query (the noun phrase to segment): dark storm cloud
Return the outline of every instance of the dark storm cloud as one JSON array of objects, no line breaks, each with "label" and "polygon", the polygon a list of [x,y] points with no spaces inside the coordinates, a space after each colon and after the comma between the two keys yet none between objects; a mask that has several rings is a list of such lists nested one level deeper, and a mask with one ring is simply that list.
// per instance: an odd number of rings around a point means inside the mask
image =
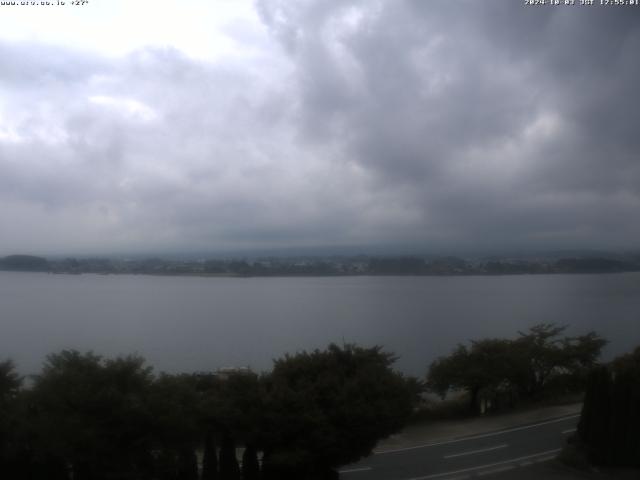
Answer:
[{"label": "dark storm cloud", "polygon": [[404,189],[406,206],[422,216],[414,231],[417,238],[471,246],[475,244],[558,245],[635,245],[640,233],[634,218],[640,207],[639,135],[640,105],[636,83],[640,69],[640,10],[593,6],[526,7],[520,2],[336,2],[295,3],[265,0],[259,3],[263,17],[294,60],[301,89],[301,114],[304,134],[316,141],[340,141],[353,162],[377,176],[377,189]]},{"label": "dark storm cloud", "polygon": [[214,61],[195,60],[175,48],[143,47],[123,57],[107,57],[36,43],[0,43],[0,222],[14,227],[0,232],[1,250],[76,251],[195,249],[337,244],[398,244],[440,248],[486,247],[635,246],[639,239],[640,182],[639,149],[640,8],[526,7],[519,1],[308,1],[260,0],[255,6],[270,37],[241,30],[259,53],[235,57],[229,54]]}]

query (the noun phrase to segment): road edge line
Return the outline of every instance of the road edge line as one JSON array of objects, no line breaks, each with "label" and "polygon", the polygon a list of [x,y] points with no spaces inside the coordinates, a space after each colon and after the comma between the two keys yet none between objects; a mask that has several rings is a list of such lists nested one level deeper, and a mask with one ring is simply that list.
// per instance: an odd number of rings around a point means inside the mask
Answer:
[{"label": "road edge line", "polygon": [[413,477],[407,480],[426,480],[434,478],[445,477],[445,476],[474,471],[501,465],[513,464],[525,460],[546,455],[555,454],[563,450],[560,448],[556,449],[529,455],[507,460],[484,465],[457,470],[456,471],[444,472],[418,477]]},{"label": "road edge line", "polygon": [[380,455],[413,450],[430,447],[455,443],[498,435],[527,429],[554,423],[558,423],[562,421],[580,417],[580,413],[561,417],[557,417],[534,424],[527,424],[520,426],[499,430],[491,431],[486,433],[476,434],[464,437],[456,438],[424,444],[406,447],[384,450],[375,450],[371,453],[374,455]]}]

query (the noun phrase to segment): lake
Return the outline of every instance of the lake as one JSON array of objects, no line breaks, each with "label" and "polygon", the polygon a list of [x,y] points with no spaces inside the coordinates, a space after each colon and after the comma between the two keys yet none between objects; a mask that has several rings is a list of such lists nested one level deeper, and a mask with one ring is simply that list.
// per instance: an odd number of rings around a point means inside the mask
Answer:
[{"label": "lake", "polygon": [[46,355],[68,347],[110,356],[138,352],[159,370],[174,372],[204,371],[229,366],[248,366],[258,371],[269,369],[273,358],[305,349],[322,348],[331,342],[354,342],[364,346],[381,345],[400,356],[395,367],[409,374],[423,375],[432,359],[450,352],[458,342],[492,336],[510,337],[538,322],[553,322],[569,325],[568,334],[581,334],[593,329],[611,341],[604,352],[607,359],[640,344],[640,273],[596,275],[554,275],[426,277],[221,278],[118,275],[64,275],[0,272],[0,359],[11,357],[22,373],[37,373]]}]

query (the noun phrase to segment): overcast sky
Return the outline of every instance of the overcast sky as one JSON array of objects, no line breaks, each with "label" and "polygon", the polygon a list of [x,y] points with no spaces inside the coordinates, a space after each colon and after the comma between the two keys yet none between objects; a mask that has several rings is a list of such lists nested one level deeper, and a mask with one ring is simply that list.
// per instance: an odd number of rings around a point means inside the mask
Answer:
[{"label": "overcast sky", "polygon": [[85,6],[0,6],[0,253],[89,254],[123,252],[209,251],[297,246],[406,246],[436,251],[481,248],[638,248],[640,233],[640,7],[524,6],[524,1],[276,0],[91,0]]}]

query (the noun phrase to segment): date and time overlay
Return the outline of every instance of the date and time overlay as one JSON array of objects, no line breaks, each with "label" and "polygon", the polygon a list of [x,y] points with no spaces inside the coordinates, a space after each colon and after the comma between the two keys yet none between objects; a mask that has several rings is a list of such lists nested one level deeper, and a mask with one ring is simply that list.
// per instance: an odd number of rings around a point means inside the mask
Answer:
[{"label": "date and time overlay", "polygon": [[[524,6],[593,6],[597,5],[606,6],[640,6],[640,0],[523,0]],[[90,4],[90,0],[0,0],[0,6],[40,6],[44,7],[49,6],[86,6]]]},{"label": "date and time overlay", "polygon": [[597,5],[606,6],[640,6],[640,0],[524,0],[524,6],[543,6],[545,5],[550,6],[593,6]]}]

